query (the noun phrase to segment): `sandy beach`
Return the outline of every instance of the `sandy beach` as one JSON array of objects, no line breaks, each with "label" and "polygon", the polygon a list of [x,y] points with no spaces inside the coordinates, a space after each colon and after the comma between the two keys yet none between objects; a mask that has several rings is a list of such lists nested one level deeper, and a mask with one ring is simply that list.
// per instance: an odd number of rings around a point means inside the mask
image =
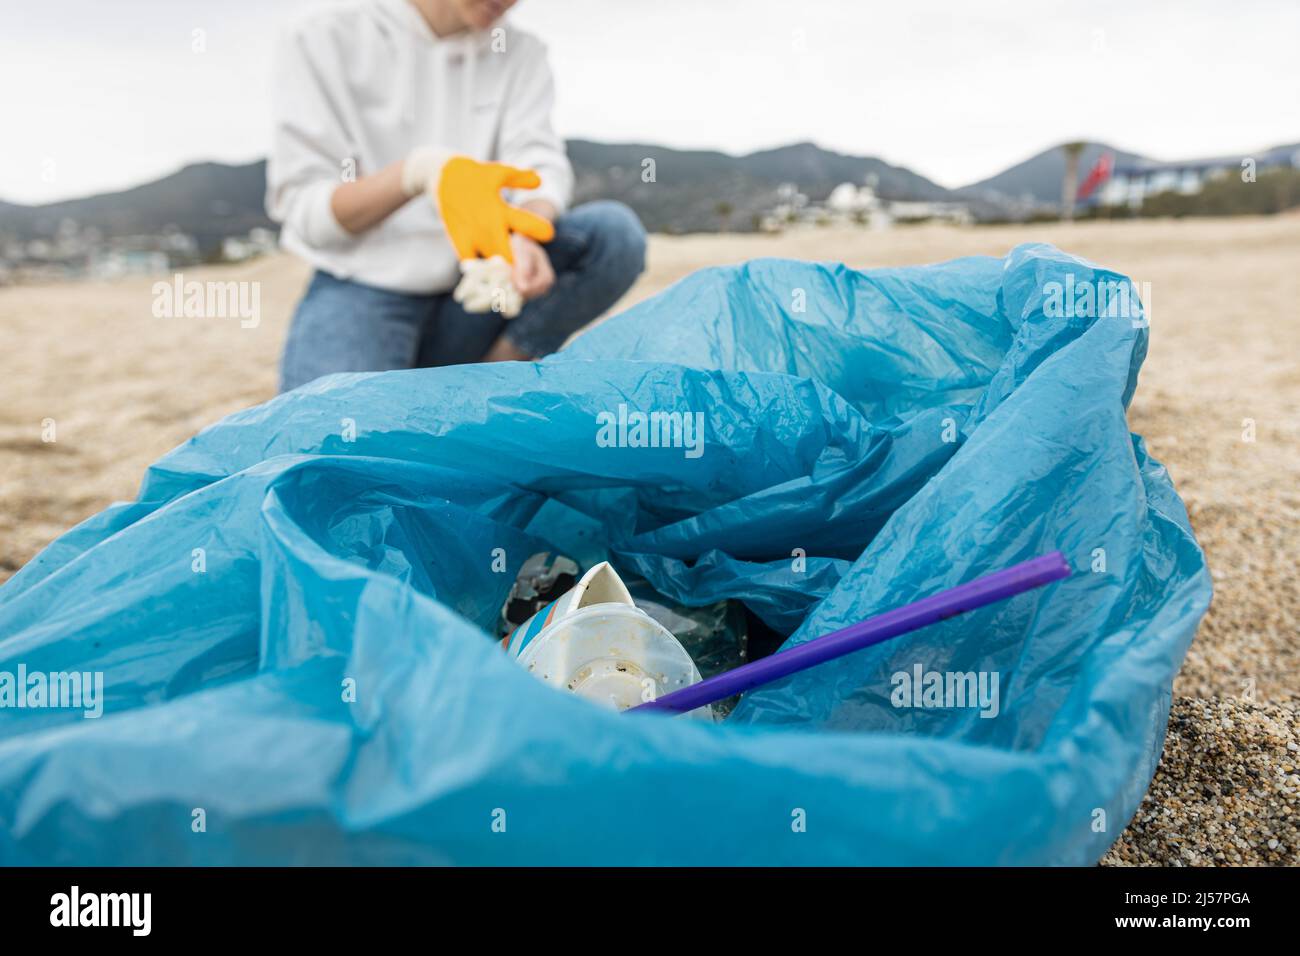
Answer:
[{"label": "sandy beach", "polygon": [[[1001,255],[1021,242],[1048,242],[1150,284],[1151,344],[1129,421],[1170,471],[1208,556],[1217,594],[1178,679],[1164,761],[1146,801],[1104,862],[1118,864],[1300,863],[1300,715],[1298,560],[1300,427],[1300,215],[1269,218],[969,227],[926,225],[882,231],[801,230],[779,235],[715,235],[652,238],[648,269],[623,304],[644,299],[698,268],[766,256],[842,261],[856,268],[930,263],[973,254]],[[0,289],[0,322],[9,334],[0,413],[0,578],[5,579],[63,531],[114,501],[133,498],[147,464],[206,425],[274,395],[279,350],[308,269],[281,254],[236,265],[188,270],[185,278],[260,282],[260,322],[247,329],[236,319],[155,318],[151,278]]]}]

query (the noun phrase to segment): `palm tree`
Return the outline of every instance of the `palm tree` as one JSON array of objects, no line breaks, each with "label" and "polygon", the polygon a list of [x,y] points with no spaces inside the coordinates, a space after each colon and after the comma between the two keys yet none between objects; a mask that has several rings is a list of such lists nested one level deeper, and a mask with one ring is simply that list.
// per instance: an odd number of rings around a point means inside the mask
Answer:
[{"label": "palm tree", "polygon": [[719,216],[722,221],[722,231],[728,231],[728,223],[733,210],[732,204],[726,201],[719,201],[715,207],[715,213]]},{"label": "palm tree", "polygon": [[1073,220],[1078,186],[1078,178],[1079,162],[1081,154],[1086,145],[1086,142],[1071,142],[1065,144],[1061,147],[1064,153],[1066,163],[1062,186],[1062,218],[1067,221]]}]

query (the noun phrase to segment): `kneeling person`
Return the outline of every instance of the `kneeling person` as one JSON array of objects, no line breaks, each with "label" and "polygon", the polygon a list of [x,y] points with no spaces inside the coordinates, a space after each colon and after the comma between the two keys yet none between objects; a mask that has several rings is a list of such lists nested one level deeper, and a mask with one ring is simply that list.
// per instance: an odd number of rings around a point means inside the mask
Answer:
[{"label": "kneeling person", "polygon": [[[281,365],[282,391],[336,371],[370,371],[540,357],[558,349],[568,337],[617,302],[644,267],[645,233],[634,213],[617,202],[594,202],[566,211],[574,175],[550,122],[554,86],[543,47],[536,39],[499,19],[512,0],[369,0],[314,13],[286,33],[277,50],[273,92],[274,140],[268,167],[267,210],[282,226],[282,244],[317,269],[294,315]],[[471,274],[456,296],[463,261],[494,255],[508,261],[512,289],[493,296],[490,311]],[[506,188],[519,207],[506,205],[498,190]]]}]

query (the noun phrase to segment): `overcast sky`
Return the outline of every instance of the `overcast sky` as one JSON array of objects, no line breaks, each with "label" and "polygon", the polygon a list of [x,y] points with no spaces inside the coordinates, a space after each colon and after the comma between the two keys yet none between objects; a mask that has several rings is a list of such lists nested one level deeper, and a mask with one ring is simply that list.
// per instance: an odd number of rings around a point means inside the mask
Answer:
[{"label": "overcast sky", "polygon": [[[1300,4],[1291,0],[1148,2],[1137,0],[1010,0],[1006,2],[793,0],[522,0],[512,17],[548,42],[560,92],[556,123],[564,136],[720,149],[735,153],[807,139],[844,152],[881,156],[951,187],[978,180],[1065,138],[1095,139],[1160,158],[1243,153],[1300,139]],[[280,23],[317,0],[5,0],[0,24],[0,199],[39,202],[133,185],[199,159],[245,161],[265,155],[268,139],[266,80],[271,40]],[[204,30],[205,53],[191,49],[195,29]]]}]

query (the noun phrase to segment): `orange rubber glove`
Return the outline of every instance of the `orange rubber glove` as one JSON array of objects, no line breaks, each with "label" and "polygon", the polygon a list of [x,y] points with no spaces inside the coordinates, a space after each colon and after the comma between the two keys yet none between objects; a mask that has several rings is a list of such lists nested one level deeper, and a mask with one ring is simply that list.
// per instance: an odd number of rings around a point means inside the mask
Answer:
[{"label": "orange rubber glove", "polygon": [[540,186],[540,179],[536,172],[497,163],[480,163],[463,156],[454,156],[446,161],[437,180],[436,203],[449,237],[461,261],[498,256],[513,264],[513,257],[508,236],[513,231],[544,243],[554,238],[554,226],[546,219],[507,203],[501,195],[503,188],[532,189]]},{"label": "orange rubber glove", "polygon": [[410,196],[426,193],[437,210],[459,259],[463,262],[500,256],[508,262],[514,263],[508,234],[518,232],[541,242],[548,242],[555,236],[552,224],[544,219],[507,203],[501,195],[503,188],[530,189],[541,185],[536,172],[497,163],[482,163],[442,148],[420,147],[411,152],[402,167],[402,189]]}]

